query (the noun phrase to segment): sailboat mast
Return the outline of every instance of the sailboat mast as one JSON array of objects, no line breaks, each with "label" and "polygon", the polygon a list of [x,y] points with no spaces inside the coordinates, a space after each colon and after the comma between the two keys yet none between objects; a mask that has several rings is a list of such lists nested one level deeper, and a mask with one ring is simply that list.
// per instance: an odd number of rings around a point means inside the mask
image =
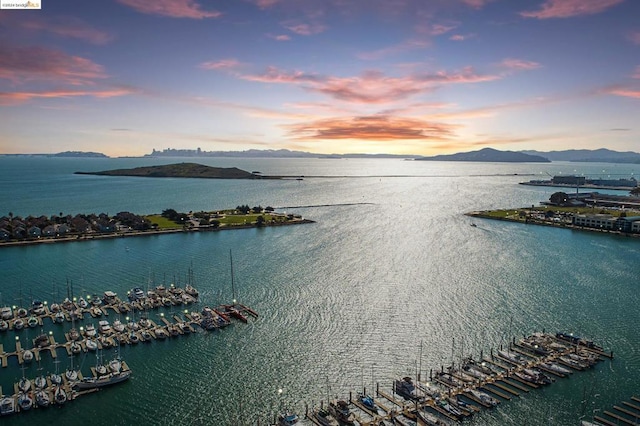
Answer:
[{"label": "sailboat mast", "polygon": [[234,278],[233,267],[232,252],[230,248],[230,260],[231,274],[231,278],[232,294],[233,302],[235,305],[236,301],[235,289]]}]

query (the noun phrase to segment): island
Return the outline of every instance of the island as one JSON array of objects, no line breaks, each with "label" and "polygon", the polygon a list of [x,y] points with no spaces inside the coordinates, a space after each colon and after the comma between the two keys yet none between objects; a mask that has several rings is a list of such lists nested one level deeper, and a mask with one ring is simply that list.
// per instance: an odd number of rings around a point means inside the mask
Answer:
[{"label": "island", "polygon": [[273,207],[250,206],[245,204],[232,209],[192,212],[179,212],[169,207],[158,214],[140,215],[129,212],[120,212],[113,216],[102,213],[67,215],[37,216],[20,217],[12,214],[0,217],[0,247],[7,246],[76,241],[86,241],[107,238],[153,235],[180,232],[198,232],[228,230],[314,223],[315,222],[299,215],[276,212]]},{"label": "island", "polygon": [[74,174],[109,176],[152,177],[192,178],[222,179],[278,179],[281,177],[273,177],[265,176],[259,173],[253,173],[242,170],[235,167],[227,168],[212,167],[196,163],[177,163],[175,164],[139,167],[128,169],[121,169],[92,172],[86,172],[78,171]]},{"label": "island", "polygon": [[414,159],[417,161],[455,161],[478,162],[524,162],[545,163],[552,162],[548,159],[537,155],[531,155],[520,152],[506,151],[501,151],[490,148],[485,148],[478,151],[469,152],[446,155],[440,155],[429,157],[422,157]]}]

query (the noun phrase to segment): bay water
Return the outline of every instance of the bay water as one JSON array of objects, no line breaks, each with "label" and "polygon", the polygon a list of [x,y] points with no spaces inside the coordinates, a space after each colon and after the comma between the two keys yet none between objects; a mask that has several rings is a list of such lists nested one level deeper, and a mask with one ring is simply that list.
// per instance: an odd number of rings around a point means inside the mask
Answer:
[{"label": "bay water", "polygon": [[[549,198],[556,188],[523,186],[517,183],[560,173],[628,177],[640,173],[640,166],[584,163],[514,164],[406,161],[399,159],[357,159],[141,158],[95,159],[29,157],[0,157],[0,215],[47,215],[130,211],[139,214],[159,213],[168,207],[183,212],[230,208],[241,204],[269,206],[316,221],[312,224],[270,228],[151,236],[0,248],[1,304],[27,305],[33,300],[62,301],[70,283],[76,296],[114,291],[123,298],[131,287],[186,282],[190,267],[202,300],[191,310],[232,301],[229,250],[233,252],[236,299],[259,312],[257,319],[220,330],[120,348],[120,353],[134,372],[129,382],[78,399],[62,408],[39,409],[0,420],[15,425],[59,422],[66,424],[250,425],[269,423],[282,403],[301,414],[329,397],[343,397],[376,383],[390,393],[394,377],[423,375],[464,356],[490,352],[516,337],[536,331],[566,331],[590,338],[615,352],[614,360],[522,396],[475,417],[470,425],[575,425],[581,415],[590,416],[638,393],[640,380],[639,294],[640,240],[604,234],[477,219],[463,215],[468,211],[536,205]],[[305,176],[303,180],[236,180],[162,179],[76,175],[74,171],[93,171],[186,161],[261,172],[266,175]],[[22,371],[14,356],[0,372],[0,384],[7,394],[23,373],[30,378],[57,368],[47,354]],[[0,333],[5,352],[14,350],[16,336],[26,347],[40,330]],[[58,367],[64,371],[72,361],[87,373],[96,360],[93,353],[71,359],[60,349]],[[56,325],[45,322],[44,332],[52,331],[59,342],[72,324]],[[178,308],[164,310],[165,315],[180,315]]]}]

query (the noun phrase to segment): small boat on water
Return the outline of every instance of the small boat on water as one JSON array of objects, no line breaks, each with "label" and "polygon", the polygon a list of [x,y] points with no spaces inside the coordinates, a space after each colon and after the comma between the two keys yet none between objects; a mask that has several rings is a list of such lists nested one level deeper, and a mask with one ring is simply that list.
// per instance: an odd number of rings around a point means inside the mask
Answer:
[{"label": "small boat on water", "polygon": [[95,377],[85,378],[79,381],[74,384],[74,389],[80,390],[84,390],[98,388],[108,386],[122,382],[128,380],[131,374],[130,370],[125,371],[121,371],[117,373],[108,373],[107,375],[100,377]]},{"label": "small boat on water", "polygon": [[78,380],[78,373],[77,371],[72,369],[69,369],[65,371],[65,377],[68,381],[73,382]]},{"label": "small boat on water", "polygon": [[88,323],[90,324],[87,324],[84,331],[85,331],[85,336],[89,338],[92,338],[96,336],[97,335],[97,331],[94,324],[92,323]]},{"label": "small boat on water", "polygon": [[14,320],[13,327],[16,330],[20,330],[24,328],[24,321],[22,318],[18,318]]},{"label": "small boat on water", "polygon": [[18,396],[18,405],[21,411],[26,411],[32,408],[33,404],[33,400],[29,393],[20,393]]},{"label": "small boat on water", "polygon": [[114,330],[119,333],[123,332],[125,328],[125,325],[121,322],[122,321],[118,318],[114,320],[112,326],[113,330]]},{"label": "small boat on water", "polygon": [[4,396],[0,401],[0,415],[3,416],[12,414],[16,412],[15,401],[14,397]]},{"label": "small boat on water", "polygon": [[20,392],[28,392],[31,388],[31,381],[24,377],[20,379],[20,380],[18,383],[18,388]]},{"label": "small boat on water", "polygon": [[0,332],[3,332],[8,330],[9,329],[9,325],[8,321],[4,320],[5,319],[0,319]]},{"label": "small boat on water", "polygon": [[111,327],[111,326],[107,320],[100,320],[98,324],[98,330],[101,334],[106,335],[110,335],[113,331]]},{"label": "small boat on water", "polygon": [[192,285],[188,284],[185,287],[185,292],[189,295],[196,299],[199,297],[199,293],[197,289],[195,289]]},{"label": "small boat on water", "polygon": [[496,399],[491,396],[485,392],[481,391],[477,389],[470,389],[469,391],[471,395],[472,395],[483,403],[494,407],[498,405],[500,401]]},{"label": "small boat on water", "polygon": [[278,426],[292,426],[298,424],[299,420],[299,418],[297,414],[292,413],[288,412],[285,412],[278,415]]},{"label": "small boat on water", "polygon": [[89,305],[89,304],[85,298],[81,297],[78,302],[79,307],[83,309],[87,309]]},{"label": "small boat on water", "polygon": [[358,400],[362,405],[363,407],[369,411],[374,414],[378,414],[378,407],[375,402],[374,398],[369,395],[366,395],[362,393],[358,393]]},{"label": "small boat on water", "polygon": [[34,300],[32,303],[31,312],[35,315],[41,315],[45,313],[45,308],[43,302],[38,300]]},{"label": "small boat on water", "polygon": [[34,382],[36,389],[43,389],[47,387],[47,381],[45,376],[43,375],[39,375],[41,376],[36,377],[34,381]]},{"label": "small boat on water", "polygon": [[322,408],[315,411],[314,414],[315,419],[323,426],[339,426],[339,424],[337,420],[331,416],[329,412],[325,409],[322,409]]},{"label": "small boat on water", "polygon": [[355,426],[355,414],[351,412],[348,402],[341,400],[337,400],[339,401],[329,403],[329,410],[331,413],[338,421],[342,425],[351,426]]},{"label": "small boat on water", "polygon": [[49,337],[45,334],[44,333],[39,335],[34,339],[34,347],[44,348],[50,345]]},{"label": "small boat on water", "polygon": [[80,334],[76,328],[74,327],[69,330],[68,335],[69,340],[74,341],[75,341],[81,338]]},{"label": "small boat on water", "polygon": [[0,318],[4,320],[9,320],[13,318],[13,312],[12,308],[8,306],[5,306],[0,308]]},{"label": "small boat on water", "polygon": [[131,301],[140,300],[146,297],[143,290],[139,287],[134,287],[133,289],[129,291],[128,296],[129,300]]},{"label": "small boat on water", "polygon": [[105,291],[103,295],[102,301],[104,305],[109,305],[117,303],[117,295],[115,292],[111,291]]},{"label": "small boat on water", "polygon": [[27,317],[28,313],[27,309],[21,307],[19,308],[18,308],[16,312],[17,316],[22,318]]},{"label": "small boat on water", "polygon": [[27,321],[27,325],[31,328],[33,328],[39,325],[39,320],[35,315],[34,317],[33,315],[29,317]]},{"label": "small boat on water", "polygon": [[54,387],[54,402],[59,405],[63,405],[67,400],[68,399],[66,391],[59,385],[58,385]]},{"label": "small boat on water", "polygon": [[59,312],[56,312],[53,318],[54,322],[57,323],[63,323],[65,320],[66,319],[64,313],[61,311],[57,311]]},{"label": "small boat on water", "polygon": [[417,401],[423,400],[427,396],[424,392],[416,387],[413,382],[411,377],[403,377],[402,379],[398,379],[394,381],[394,388],[396,393],[406,399]]},{"label": "small boat on water", "polygon": [[24,362],[29,363],[34,360],[34,355],[32,351],[28,349],[23,351],[23,358]]},{"label": "small boat on water", "polygon": [[82,351],[82,347],[81,346],[78,342],[74,341],[73,341],[70,346],[70,349],[73,354],[78,354]]},{"label": "small boat on water", "polygon": [[92,339],[86,339],[85,344],[87,350],[91,351],[95,351],[98,349],[98,345],[96,340]]},{"label": "small boat on water", "polygon": [[43,389],[39,390],[35,393],[36,404],[40,407],[46,407],[50,405],[51,400],[49,395],[48,392]]}]

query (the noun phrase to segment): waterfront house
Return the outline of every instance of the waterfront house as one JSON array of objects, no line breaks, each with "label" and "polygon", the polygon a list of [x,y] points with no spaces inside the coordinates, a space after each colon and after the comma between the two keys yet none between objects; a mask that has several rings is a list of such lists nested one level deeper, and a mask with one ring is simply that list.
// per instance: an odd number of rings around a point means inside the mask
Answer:
[{"label": "waterfront house", "polygon": [[42,229],[42,235],[46,237],[51,237],[56,235],[56,230],[54,225],[48,225]]},{"label": "waterfront house", "polygon": [[59,224],[61,225],[57,225],[56,230],[59,235],[62,235],[67,233],[70,231],[70,227],[66,224]]},{"label": "waterfront house", "polygon": [[616,225],[620,231],[628,233],[640,233],[640,216],[631,216],[627,217],[622,217],[618,218]]},{"label": "waterfront house", "polygon": [[38,238],[42,235],[42,231],[39,227],[35,226],[31,226],[27,231],[28,236],[34,238]]},{"label": "waterfront house", "polygon": [[18,226],[13,228],[13,234],[14,238],[21,239],[22,239],[26,238],[27,234],[27,233],[26,229],[22,226]]},{"label": "waterfront house", "polygon": [[10,233],[7,229],[3,228],[0,228],[0,240],[6,240],[10,239],[11,234]]}]

